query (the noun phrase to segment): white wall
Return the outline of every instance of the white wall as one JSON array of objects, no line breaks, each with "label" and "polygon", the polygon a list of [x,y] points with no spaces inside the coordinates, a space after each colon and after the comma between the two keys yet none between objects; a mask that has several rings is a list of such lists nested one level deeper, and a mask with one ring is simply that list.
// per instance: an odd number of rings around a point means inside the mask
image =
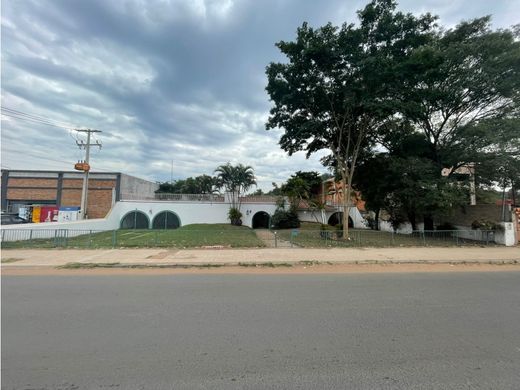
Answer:
[{"label": "white wall", "polygon": [[503,222],[498,224],[502,226],[503,231],[495,231],[495,243],[507,246],[512,246],[516,245],[517,241],[515,230],[516,230],[514,224],[511,222]]},{"label": "white wall", "polygon": [[[179,217],[181,226],[198,223],[229,223],[227,216],[230,205],[226,203],[194,202],[141,201],[121,201],[116,203],[106,218],[57,223],[56,222],[9,225],[2,226],[2,241],[26,240],[30,238],[45,238],[54,237],[57,229],[70,229],[69,237],[81,234],[90,231],[99,231],[119,229],[122,218],[128,213],[137,210],[142,212],[149,218],[150,227],[154,217],[159,213],[165,211],[171,211]],[[272,215],[276,208],[276,204],[248,203],[241,206],[243,226],[252,227],[252,219],[257,212],[262,211]]]},{"label": "white wall", "polygon": [[124,200],[124,196],[141,196],[141,199],[147,199],[149,198],[153,199],[155,196],[155,192],[159,186],[157,183],[124,174],[121,174],[120,192]]},{"label": "white wall", "polygon": [[[116,204],[113,211],[118,213],[119,217],[119,221],[128,213],[136,210],[144,212],[149,219],[150,223],[157,214],[163,211],[170,211],[176,214],[180,218],[181,226],[185,225],[199,223],[229,223],[227,215],[230,207],[229,203],[189,202],[146,201],[121,201]],[[276,208],[275,204],[248,203],[242,204],[241,211],[243,215],[242,220],[244,226],[252,227],[252,218],[257,212],[262,211],[272,215]]]},{"label": "white wall", "polygon": [[[363,217],[359,211],[356,207],[351,207],[349,211],[349,215],[352,219],[354,228],[363,229],[367,229],[368,227],[367,221]],[[313,212],[308,210],[298,210],[298,216],[300,221],[307,222],[317,222],[322,223],[321,220],[322,220],[321,213],[319,210]],[[330,217],[334,214],[341,211],[325,211],[325,220],[324,224],[327,224]]]}]

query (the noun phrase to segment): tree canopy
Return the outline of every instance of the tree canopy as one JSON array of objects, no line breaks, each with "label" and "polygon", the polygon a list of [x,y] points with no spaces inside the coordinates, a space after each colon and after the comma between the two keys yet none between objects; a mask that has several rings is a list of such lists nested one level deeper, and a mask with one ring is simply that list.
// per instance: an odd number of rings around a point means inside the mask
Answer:
[{"label": "tree canopy", "polygon": [[[267,68],[268,83],[266,89],[273,103],[266,129],[279,128],[284,130],[279,144],[289,155],[304,150],[308,155],[325,149],[331,153],[323,159],[324,164],[332,166],[344,183],[345,219],[350,205],[350,189],[356,182],[362,191],[369,207],[391,209],[414,224],[417,218],[428,218],[458,204],[467,197],[467,187],[456,173],[458,167],[471,165],[475,170],[478,182],[488,185],[518,186],[520,172],[520,44],[516,30],[491,30],[489,16],[463,22],[448,30],[436,24],[436,17],[429,14],[417,16],[396,11],[396,3],[392,0],[373,0],[358,12],[359,23],[313,28],[305,23],[298,29],[295,41],[276,43],[288,61],[281,63],[271,63]],[[364,177],[353,178],[359,164]],[[443,168],[448,168],[449,177],[442,176]]]},{"label": "tree canopy", "polygon": [[242,164],[238,164],[234,166],[229,163],[217,167],[215,171],[216,177],[216,185],[218,189],[223,189],[231,195],[231,208],[240,211],[240,197],[251,188],[257,184],[253,168],[250,166],[246,166]]},{"label": "tree canopy", "polygon": [[196,177],[188,177],[188,178],[175,181],[173,183],[169,182],[160,183],[158,189],[155,193],[164,193],[187,194],[210,194],[216,192],[216,179],[208,175],[201,175]]},{"label": "tree canopy", "polygon": [[274,104],[266,128],[283,128],[285,132],[280,139],[280,146],[291,155],[298,151],[305,151],[309,155],[323,149],[328,150],[343,181],[345,197],[344,227],[348,227],[348,213],[350,206],[350,191],[346,191],[346,187],[351,187],[360,151],[367,146],[375,143],[377,133],[391,117],[395,111],[390,95],[396,89],[394,73],[396,67],[408,57],[411,50],[427,42],[434,19],[430,14],[419,17],[397,12],[395,2],[390,0],[374,0],[358,13],[359,25],[345,24],[339,28],[329,24],[317,29],[311,28],[306,22],[297,31],[296,41],[290,42],[281,41],[276,45],[287,58],[287,63],[271,63],[267,68],[268,85],[266,89]]}]

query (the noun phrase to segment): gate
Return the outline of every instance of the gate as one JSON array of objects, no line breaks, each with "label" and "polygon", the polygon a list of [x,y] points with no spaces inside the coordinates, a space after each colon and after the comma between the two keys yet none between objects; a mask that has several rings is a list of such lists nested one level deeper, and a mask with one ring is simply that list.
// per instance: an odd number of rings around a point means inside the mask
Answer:
[{"label": "gate", "polygon": [[55,230],[54,241],[54,246],[57,247],[67,247],[68,241],[68,230],[66,229],[57,229]]}]

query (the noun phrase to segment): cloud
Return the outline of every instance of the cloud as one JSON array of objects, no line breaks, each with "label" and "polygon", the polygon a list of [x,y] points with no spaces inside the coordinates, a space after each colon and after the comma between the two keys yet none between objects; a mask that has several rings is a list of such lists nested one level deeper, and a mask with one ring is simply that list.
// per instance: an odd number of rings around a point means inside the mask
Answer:
[{"label": "cloud", "polygon": [[[270,106],[265,90],[265,67],[269,62],[283,60],[273,43],[291,39],[304,20],[317,27],[331,21],[336,24],[355,21],[355,11],[363,6],[363,1],[332,0],[324,2],[292,0],[155,0],[23,1],[7,0],[2,5],[2,106],[68,123],[73,127],[88,127],[102,130],[103,149],[92,157],[93,170],[119,171],[156,180],[169,180],[172,159],[176,178],[213,172],[216,166],[227,162],[248,164],[254,167],[262,188],[269,189],[272,181],[281,182],[296,170],[324,170],[319,161],[322,153],[308,159],[301,153],[289,157],[277,146],[281,130],[266,131],[264,126]],[[16,168],[69,169],[82,156],[75,144],[74,133],[40,124],[2,117],[2,167]],[[427,0],[423,2],[403,0],[399,8],[410,11],[440,13],[442,22],[451,25],[462,19],[493,13],[496,27],[512,25],[513,1],[496,2],[461,0]]]}]

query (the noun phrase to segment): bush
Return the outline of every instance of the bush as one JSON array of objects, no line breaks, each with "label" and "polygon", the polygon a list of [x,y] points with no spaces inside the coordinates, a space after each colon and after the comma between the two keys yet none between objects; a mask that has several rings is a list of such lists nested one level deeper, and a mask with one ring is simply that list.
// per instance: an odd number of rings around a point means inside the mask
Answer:
[{"label": "bush", "polygon": [[497,225],[493,222],[488,220],[480,219],[482,220],[474,220],[471,225],[472,229],[488,230],[492,230],[496,229]]},{"label": "bush", "polygon": [[276,210],[271,219],[272,227],[279,229],[296,228],[300,227],[300,223],[299,219],[297,215],[294,211],[286,211],[282,209]]},{"label": "bush", "polygon": [[242,213],[236,208],[230,208],[228,212],[228,218],[231,222],[232,225],[241,226],[242,224],[242,219],[241,221],[242,216]]}]

